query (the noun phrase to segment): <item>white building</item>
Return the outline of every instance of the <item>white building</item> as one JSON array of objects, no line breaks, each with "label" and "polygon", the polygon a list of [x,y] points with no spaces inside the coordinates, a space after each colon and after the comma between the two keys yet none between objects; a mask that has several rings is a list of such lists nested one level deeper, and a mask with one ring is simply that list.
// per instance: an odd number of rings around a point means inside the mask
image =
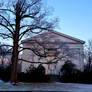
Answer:
[{"label": "white building", "polygon": [[[55,31],[48,31],[50,32],[46,32],[39,35],[35,36],[34,37],[23,40],[22,43],[24,48],[31,48],[33,44],[29,42],[35,39],[37,39],[37,41],[45,42],[49,43],[49,42],[53,43],[54,42],[54,44],[52,46],[52,48],[55,48],[55,43],[58,42],[59,42],[59,46],[61,43],[67,43],[67,48],[70,50],[65,51],[68,53],[71,49],[71,53],[73,53],[70,55],[73,55],[74,52],[75,54],[75,56],[70,57],[72,58],[67,58],[70,59],[75,65],[76,63],[77,68],[82,71],[84,69],[84,65],[83,52],[84,48],[83,45],[85,42],[79,39],[72,37],[68,35],[63,34]],[[59,63],[49,64],[51,65],[45,64],[42,65],[44,66],[46,70],[46,74],[58,74],[60,70],[60,69],[64,63],[66,61],[62,59],[57,62]],[[22,58],[24,59],[31,62],[47,62],[45,58],[43,59],[39,59],[39,57],[32,52],[33,51],[27,50],[26,49],[23,51]],[[26,72],[26,71],[30,65],[32,63],[22,61],[22,72]],[[33,65],[37,66],[40,64],[35,64]],[[65,46],[66,47],[64,44],[63,47]],[[39,51],[41,50],[42,51],[40,48]],[[78,53],[75,53],[76,51]],[[62,49],[62,46],[61,47]]]}]

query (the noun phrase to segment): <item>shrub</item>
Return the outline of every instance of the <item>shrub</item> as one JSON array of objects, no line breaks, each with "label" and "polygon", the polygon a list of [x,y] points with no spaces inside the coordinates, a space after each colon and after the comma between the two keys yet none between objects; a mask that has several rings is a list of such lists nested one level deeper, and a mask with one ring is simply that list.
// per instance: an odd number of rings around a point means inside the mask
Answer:
[{"label": "shrub", "polygon": [[69,61],[66,61],[64,65],[63,65],[61,69],[62,75],[60,77],[60,81],[65,82],[78,82],[78,78],[79,78],[81,72],[77,69],[75,63],[74,65],[71,61],[67,60]]},{"label": "shrub", "polygon": [[0,66],[0,78],[4,81],[6,82],[10,80],[11,72],[11,64],[7,65],[9,66],[3,67],[5,66]]},{"label": "shrub", "polygon": [[19,73],[18,75],[19,77],[18,76],[19,81],[26,82],[47,82],[48,80],[47,76],[45,74],[45,68],[40,64],[37,68],[33,66],[30,66],[26,73]]}]

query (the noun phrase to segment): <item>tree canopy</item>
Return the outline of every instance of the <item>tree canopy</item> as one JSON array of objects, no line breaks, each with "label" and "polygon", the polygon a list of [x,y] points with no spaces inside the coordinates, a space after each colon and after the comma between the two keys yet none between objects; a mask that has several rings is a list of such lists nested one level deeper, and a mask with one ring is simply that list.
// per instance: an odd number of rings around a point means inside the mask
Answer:
[{"label": "tree canopy", "polygon": [[42,0],[7,0],[9,1],[4,1],[0,2],[0,37],[4,38],[2,39],[7,39],[12,40],[12,45],[8,45],[13,48],[12,55],[12,59],[11,57],[12,65],[12,70],[11,81],[12,83],[16,83],[18,82],[17,80],[18,62],[19,53],[20,53],[19,51],[21,43],[21,39],[22,41],[24,37],[28,37],[33,35],[31,34],[38,34],[45,31],[49,31],[53,29],[54,27],[55,29],[55,24],[57,24],[57,19],[53,20],[48,18],[49,12],[48,14],[48,9],[44,9],[42,4]]}]

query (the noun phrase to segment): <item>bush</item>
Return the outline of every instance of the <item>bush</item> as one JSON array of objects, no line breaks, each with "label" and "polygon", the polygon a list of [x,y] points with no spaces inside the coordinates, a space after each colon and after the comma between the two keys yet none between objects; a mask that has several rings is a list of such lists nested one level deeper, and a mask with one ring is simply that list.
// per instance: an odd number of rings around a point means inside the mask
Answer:
[{"label": "bush", "polygon": [[[26,73],[22,72],[18,73],[18,81],[23,82],[47,82],[48,80],[48,78],[45,74],[45,68],[41,65],[40,64],[37,68],[32,66],[30,66]],[[10,80],[11,74],[11,64],[6,67],[3,67],[1,64],[0,68],[0,79],[6,82],[8,82]]]},{"label": "bush", "polygon": [[33,66],[30,66],[26,73],[19,73],[18,75],[19,77],[18,76],[19,81],[26,82],[47,82],[48,80],[47,76],[45,74],[45,68],[41,65],[40,64],[37,68]]},{"label": "bush", "polygon": [[92,71],[88,72],[89,71],[85,72],[86,71],[82,72],[81,72],[79,76],[78,81],[80,83],[92,84]]},{"label": "bush", "polygon": [[80,72],[72,62],[68,61],[69,62],[64,62],[66,63],[62,66],[61,70],[62,74],[60,77],[60,81],[63,82],[77,83],[81,83],[92,84],[92,71],[88,71]]},{"label": "bush", "polygon": [[9,65],[5,67],[4,66],[0,66],[0,79],[1,79],[6,82],[10,80],[11,72],[11,65]]},{"label": "bush", "polygon": [[75,63],[74,65],[71,61],[67,60],[69,61],[66,61],[64,65],[63,65],[61,69],[62,75],[60,77],[60,81],[65,82],[78,82],[78,78],[79,78],[81,72],[77,69]]}]

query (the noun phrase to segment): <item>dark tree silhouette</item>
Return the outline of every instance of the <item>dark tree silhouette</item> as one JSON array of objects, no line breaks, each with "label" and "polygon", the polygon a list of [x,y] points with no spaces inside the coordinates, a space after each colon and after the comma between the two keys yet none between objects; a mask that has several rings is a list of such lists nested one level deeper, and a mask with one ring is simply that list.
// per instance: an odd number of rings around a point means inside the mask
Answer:
[{"label": "dark tree silhouette", "polygon": [[[0,53],[1,65],[2,66],[4,67],[4,62],[5,64],[4,59],[5,59],[7,55],[11,54],[11,50],[8,45],[2,44],[0,44]],[[9,63],[11,62],[6,62]],[[7,59],[8,59],[8,58],[7,57]]]},{"label": "dark tree silhouette", "polygon": [[1,26],[0,32],[0,36],[4,38],[5,39],[12,39],[12,46],[11,46],[13,50],[12,52],[12,56],[11,60],[12,62],[12,66],[11,83],[17,84],[16,83],[18,82],[17,78],[18,66],[18,59],[20,51],[19,51],[21,43],[21,39],[22,41],[24,37],[28,37],[33,35],[31,34],[38,34],[42,32],[48,30],[46,31],[50,30],[55,27],[55,23],[57,22],[57,19],[52,21],[53,20],[49,21],[49,18],[46,16],[48,16],[48,12],[42,7],[42,0],[9,0],[9,2],[4,2],[0,3],[0,28]]},{"label": "dark tree silhouette", "polygon": [[90,72],[91,70],[92,72],[92,40],[89,40],[85,48],[85,60],[87,61],[87,65],[86,70]]},{"label": "dark tree silhouette", "polygon": [[76,69],[77,69],[75,64],[73,64],[69,59],[68,62],[67,60],[63,66],[62,65],[61,72],[63,72],[65,74],[70,75],[68,74],[73,74]]}]

